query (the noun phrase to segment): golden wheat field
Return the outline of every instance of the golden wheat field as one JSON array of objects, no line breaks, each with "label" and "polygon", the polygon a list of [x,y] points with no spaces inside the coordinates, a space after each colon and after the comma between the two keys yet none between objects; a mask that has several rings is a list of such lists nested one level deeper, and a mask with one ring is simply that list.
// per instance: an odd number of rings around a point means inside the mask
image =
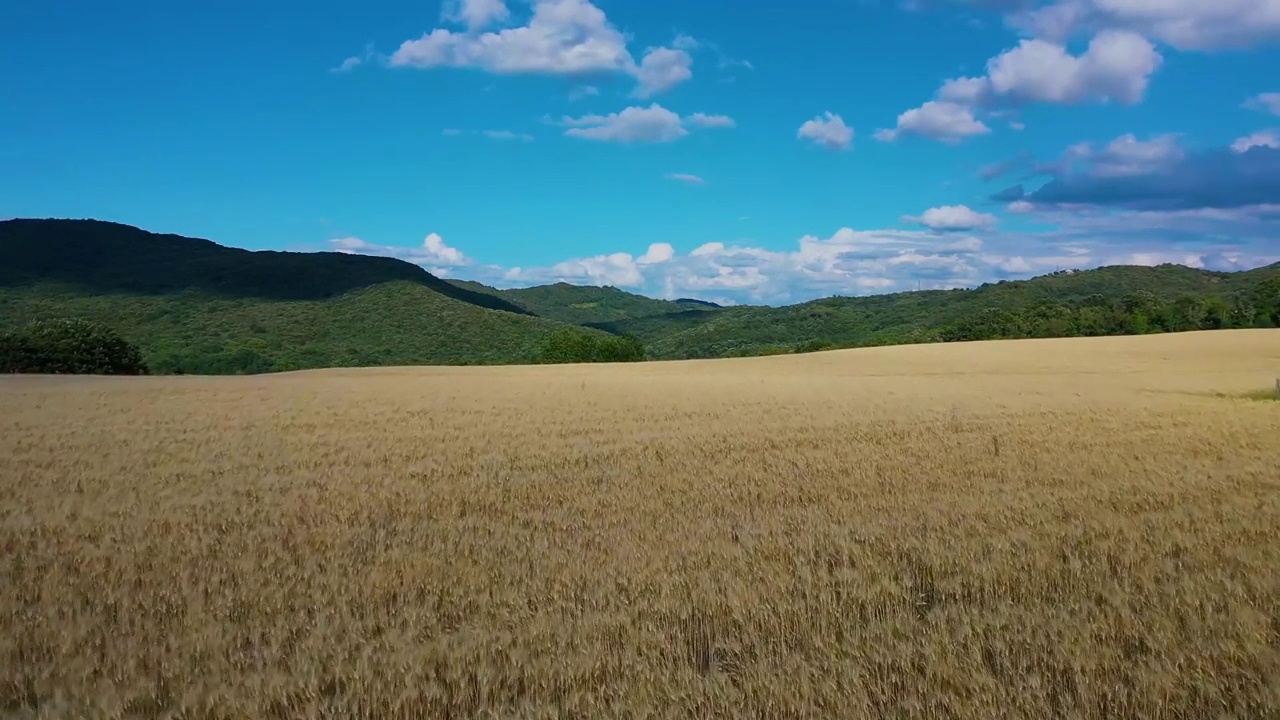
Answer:
[{"label": "golden wheat field", "polygon": [[174,718],[1280,718],[1280,403],[1264,399],[1280,372],[1280,330],[914,346],[752,359],[608,366],[362,369],[236,378],[0,377],[0,714],[13,717]]}]

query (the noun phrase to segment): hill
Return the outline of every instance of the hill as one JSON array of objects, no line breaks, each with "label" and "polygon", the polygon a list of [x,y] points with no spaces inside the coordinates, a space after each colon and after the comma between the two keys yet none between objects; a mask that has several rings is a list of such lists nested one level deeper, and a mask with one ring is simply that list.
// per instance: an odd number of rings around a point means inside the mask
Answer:
[{"label": "hill", "polygon": [[222,246],[208,240],[152,233],[128,225],[92,220],[20,219],[0,222],[0,288],[46,283],[74,286],[98,294],[120,293],[156,295],[193,291],[229,298],[257,298],[267,300],[322,300],[381,283],[402,281],[419,284],[447,297],[478,306],[520,314],[530,314],[526,310],[493,295],[462,288],[433,275],[418,266],[391,258],[330,252],[312,253],[246,250]]},{"label": "hill", "polygon": [[690,299],[660,300],[605,287],[558,284],[502,290],[467,281],[441,279],[412,264],[390,258],[334,253],[298,253],[233,249],[206,240],[150,233],[130,226],[89,220],[19,220],[0,222],[0,332],[33,319],[76,317],[105,323],[141,347],[151,368],[167,372],[229,373],[360,365],[513,363],[533,361],[556,335],[567,348],[578,342],[564,331],[634,336],[643,341],[648,358],[702,358],[787,353],[832,348],[944,341],[1121,334],[1280,325],[1280,264],[1243,272],[1214,272],[1173,265],[1153,267],[1117,266],[988,284],[972,289],[899,293],[865,297],[833,297],[784,307],[722,306]]},{"label": "hill", "polygon": [[615,287],[578,286],[562,282],[526,288],[498,289],[471,281],[449,280],[458,287],[498,297],[541,317],[571,324],[588,325],[683,313],[691,309],[704,309],[718,307],[713,303],[691,300],[666,301],[626,292]]},{"label": "hill", "polygon": [[23,220],[0,222],[0,330],[40,318],[79,317],[105,323],[141,347],[154,372],[233,373],[360,365],[458,364],[529,362],[563,324],[539,318],[503,299],[457,287],[409,263],[393,259],[333,253],[254,252],[224,247],[206,240],[155,234],[127,226],[93,221]]},{"label": "hill", "polygon": [[[1276,324],[1270,316],[1279,301],[1274,290],[1263,299],[1265,283],[1280,286],[1279,264],[1244,272],[1214,272],[1179,266],[1113,266],[1081,271],[1064,271],[1023,281],[1005,281],[968,289],[900,293],[859,297],[835,297],[782,307],[740,306],[694,314],[687,311],[667,315],[591,324],[608,332],[632,334],[643,340],[653,358],[697,358],[789,352],[794,350],[1004,337],[1128,334],[1164,330],[1208,329],[1212,327],[1258,327]],[[984,317],[1007,327],[965,330],[966,326]],[[1215,325],[1212,313],[1225,315]]]}]

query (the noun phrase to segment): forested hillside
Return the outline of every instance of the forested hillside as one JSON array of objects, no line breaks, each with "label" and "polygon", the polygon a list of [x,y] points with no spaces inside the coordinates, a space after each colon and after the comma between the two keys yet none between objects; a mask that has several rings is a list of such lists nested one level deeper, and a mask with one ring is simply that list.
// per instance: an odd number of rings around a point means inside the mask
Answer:
[{"label": "forested hillside", "polygon": [[1280,265],[1233,273],[1205,271],[1176,265],[1103,267],[955,290],[912,292],[862,297],[834,297],[783,307],[749,306],[723,307],[693,299],[659,300],[612,288],[559,284],[502,290],[474,282],[441,279],[412,264],[389,258],[333,253],[249,252],[198,239],[154,234],[128,226],[97,221],[19,220],[0,222],[0,331],[14,330],[36,320],[84,320],[104,325],[141,349],[151,372],[216,373],[259,372],[334,366],[608,361],[646,356],[651,359],[704,358],[800,352],[842,347],[1005,338],[1132,334],[1206,329],[1280,326]]}]

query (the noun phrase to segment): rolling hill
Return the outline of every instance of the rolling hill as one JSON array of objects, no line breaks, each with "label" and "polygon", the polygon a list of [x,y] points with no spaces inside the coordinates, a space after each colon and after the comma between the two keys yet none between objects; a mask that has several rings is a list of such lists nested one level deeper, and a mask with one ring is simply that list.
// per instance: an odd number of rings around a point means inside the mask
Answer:
[{"label": "rolling hill", "polygon": [[1280,325],[1280,264],[1243,272],[1213,272],[1174,265],[1106,267],[982,285],[972,289],[912,292],[863,297],[833,297],[787,306],[721,306],[696,300],[663,301],[612,288],[556,284],[516,289],[497,289],[476,282],[441,279],[410,263],[377,256],[240,250],[199,239],[150,233],[130,226],[90,220],[17,220],[0,222],[0,331],[36,319],[79,317],[106,323],[142,348],[149,367],[159,372],[228,373],[361,365],[517,363],[534,361],[551,338],[567,331],[597,336],[628,335],[641,339],[651,359],[703,358],[769,354],[841,347],[1002,338],[1132,334],[1169,331]]},{"label": "rolling hill", "polygon": [[[1084,307],[1105,310],[1104,317],[1088,317],[1089,327],[1082,326],[1079,318],[1049,334],[1127,334],[1125,302],[1144,302],[1150,329],[1207,329],[1203,326],[1181,327],[1172,315],[1180,302],[1222,302],[1239,316],[1218,326],[1255,327],[1271,325],[1268,302],[1260,297],[1265,284],[1280,285],[1280,263],[1268,267],[1239,272],[1214,272],[1175,265],[1147,266],[1113,266],[1081,271],[1064,271],[1027,280],[987,284],[972,289],[908,292],[860,297],[833,297],[787,306],[739,306],[694,314],[689,311],[589,325],[613,333],[635,335],[645,342],[651,356],[661,358],[700,358],[787,352],[807,345],[815,349],[949,340],[948,332],[980,315],[994,311],[1012,315],[1079,314]],[[1031,330],[1007,336],[1036,336]],[[1133,332],[1146,331],[1135,325]]]},{"label": "rolling hill", "polygon": [[215,373],[255,372],[355,365],[458,364],[529,362],[549,337],[568,326],[538,317],[500,298],[455,286],[409,263],[387,258],[329,253],[254,252],[224,247],[206,240],[155,234],[128,226],[95,221],[17,220],[0,222],[0,330],[41,318],[80,317],[106,323],[142,348],[149,367],[158,372]]},{"label": "rolling hill", "polygon": [[563,282],[526,288],[498,289],[472,281],[449,280],[461,288],[497,297],[544,318],[580,325],[590,325],[640,319],[719,307],[713,303],[684,299],[676,301],[661,300],[627,292],[611,286],[578,286]]}]

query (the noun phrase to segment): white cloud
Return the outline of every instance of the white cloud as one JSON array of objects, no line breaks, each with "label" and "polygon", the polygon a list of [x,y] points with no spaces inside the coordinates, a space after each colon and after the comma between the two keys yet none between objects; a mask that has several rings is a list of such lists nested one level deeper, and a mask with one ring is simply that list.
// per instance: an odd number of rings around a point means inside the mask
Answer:
[{"label": "white cloud", "polygon": [[519,133],[508,130],[486,130],[482,131],[470,130],[466,131],[456,128],[446,128],[442,130],[442,134],[449,137],[458,137],[464,135],[479,135],[493,140],[504,141],[509,141],[518,140],[526,142],[532,142],[535,138],[527,133]]},{"label": "white cloud", "polygon": [[597,87],[589,85],[579,85],[570,90],[569,95],[569,99],[573,101],[588,97],[600,96],[600,91]]},{"label": "white cloud", "polygon": [[1024,200],[1019,200],[1011,203],[1007,206],[1007,210],[1012,213],[1023,214],[1029,213],[1034,211],[1035,207],[1032,203]]},{"label": "white cloud", "polygon": [[639,98],[647,98],[667,90],[687,80],[692,77],[692,57],[683,50],[675,50],[667,48],[648,48],[635,74],[639,84],[632,95]]},{"label": "white cloud", "polygon": [[[341,252],[387,255],[413,261],[439,274],[465,277],[503,286],[564,282],[615,286],[662,298],[699,297],[726,303],[792,303],[832,294],[853,295],[905,290],[968,287],[997,279],[1026,277],[1059,269],[1096,267],[1101,264],[1174,262],[1217,269],[1242,269],[1280,260],[1274,245],[1274,220],[1280,213],[1280,204],[1225,210],[1114,212],[1068,211],[1058,207],[1035,208],[1056,230],[1037,233],[998,231],[992,228],[980,238],[963,232],[942,234],[932,229],[856,230],[842,227],[829,237],[805,235],[789,248],[768,249],[746,242],[711,241],[681,255],[667,242],[654,242],[638,257],[622,251],[569,259],[544,267],[505,267],[475,263],[433,234],[419,248],[376,246],[354,237],[331,240],[332,248]],[[987,226],[993,221],[962,207],[927,210],[918,220],[938,227]]]},{"label": "white cloud", "polygon": [[695,127],[706,128],[733,128],[736,124],[732,118],[724,115],[710,115],[698,112],[691,115],[686,119],[687,123]]},{"label": "white cloud", "polygon": [[968,106],[976,104],[984,100],[989,91],[989,81],[984,77],[964,77],[947,80],[937,92],[938,99],[945,102]]},{"label": "white cloud", "polygon": [[942,231],[968,230],[989,228],[995,225],[998,221],[994,215],[977,212],[964,205],[946,206],[927,209],[921,216],[904,216],[903,220],[907,222],[924,225],[933,230]]},{"label": "white cloud", "polygon": [[683,182],[683,183],[700,185],[705,184],[705,180],[701,177],[696,175],[684,173],[673,173],[666,175],[667,179]]},{"label": "white cloud", "polygon": [[[1152,174],[1185,158],[1185,153],[1178,143],[1179,135],[1169,134],[1158,136],[1148,141],[1140,141],[1131,133],[1120,136],[1107,145],[1095,158],[1092,171],[1096,177],[1132,177]],[[1091,151],[1074,145],[1069,151],[1076,155],[1092,155]]]},{"label": "white cloud", "polygon": [[[905,134],[917,134],[948,142],[957,142],[968,137],[989,133],[991,129],[976,116],[977,111],[987,111],[992,118],[1003,113],[1001,109],[1032,102],[1068,104],[1090,101],[1137,103],[1144,95],[1150,78],[1164,60],[1149,41],[1133,32],[1106,30],[1094,37],[1083,54],[1074,56],[1061,44],[1039,39],[1026,39],[987,62],[985,76],[948,79],[936,92],[936,99],[899,115],[896,128],[877,131],[876,138],[890,142]],[[1016,121],[1009,125],[1019,131],[1026,126]]]},{"label": "white cloud", "polygon": [[697,39],[685,34],[680,34],[672,41],[672,46],[677,49],[691,52],[700,48],[702,43]]},{"label": "white cloud", "polygon": [[429,233],[419,247],[386,246],[369,243],[357,237],[346,237],[329,240],[329,244],[335,252],[393,257],[420,265],[441,268],[456,268],[471,265],[471,261],[462,251],[446,244],[441,236],[435,233]]},{"label": "white cloud", "polygon": [[339,65],[331,69],[331,72],[338,73],[346,73],[350,72],[363,63],[363,59],[358,56],[352,56],[347,58]]},{"label": "white cloud", "polygon": [[896,128],[878,130],[875,135],[877,140],[891,142],[903,135],[921,135],[946,142],[957,142],[968,137],[990,133],[990,128],[975,118],[971,109],[956,103],[944,101],[928,101],[919,108],[911,109],[898,116]]},{"label": "white cloud", "polygon": [[654,102],[648,107],[629,107],[621,111],[607,115],[591,114],[577,118],[563,117],[558,123],[569,127],[564,134],[568,136],[600,141],[628,143],[640,142],[661,143],[677,140],[687,135],[686,124],[701,128],[733,127],[733,120],[724,116],[710,116],[698,113],[683,119],[677,114]]},{"label": "white cloud", "polygon": [[643,285],[645,280],[636,261],[629,253],[619,253],[567,260],[546,268],[514,268],[504,273],[504,279],[525,284],[556,282],[567,282],[594,285],[637,288]]},{"label": "white cloud", "polygon": [[1076,34],[1107,29],[1122,29],[1151,37],[1181,50],[1209,50],[1233,47],[1247,47],[1280,39],[1280,3],[1275,0],[1059,0],[1046,6],[1013,13],[1009,23],[1029,34],[1060,42]]},{"label": "white cloud", "polygon": [[823,147],[834,150],[846,150],[850,148],[854,137],[854,130],[846,125],[840,116],[828,111],[821,115],[803,123],[797,132],[797,138],[810,140]]},{"label": "white cloud", "polygon": [[533,141],[533,136],[526,133],[517,133],[507,130],[488,130],[481,133],[490,139],[501,140],[519,140],[527,142]]},{"label": "white cloud", "polygon": [[526,25],[482,33],[460,33],[438,28],[417,39],[405,41],[389,58],[390,66],[424,68],[451,67],[473,67],[496,73],[534,73],[576,75],[598,72],[612,72],[630,75],[638,80],[637,94],[644,97],[663,91],[691,77],[691,58],[685,51],[651,47],[639,64],[627,48],[627,38],[609,22],[604,12],[587,0],[533,0],[533,14]]},{"label": "white cloud", "polygon": [[504,22],[509,18],[510,13],[503,0],[448,0],[444,5],[442,12],[442,19],[467,25],[472,30],[480,29],[496,22]]},{"label": "white cloud", "polygon": [[1280,116],[1280,93],[1262,93],[1258,95],[1250,98],[1243,104],[1246,108],[1264,111],[1276,115]]},{"label": "white cloud", "polygon": [[435,233],[430,233],[423,241],[422,250],[425,255],[430,258],[429,263],[450,267],[466,265],[469,261],[461,251],[446,244],[441,236]]},{"label": "white cloud", "polygon": [[574,119],[566,119],[564,123],[573,126],[565,131],[565,135],[591,140],[628,143],[639,142],[670,142],[683,137],[689,133],[683,126],[679,115],[655,103],[647,108],[633,106],[607,116],[589,115]]},{"label": "white cloud", "polygon": [[1037,39],[1024,40],[1016,47],[988,61],[986,82],[992,94],[1020,101],[1036,101],[1058,103],[1076,103],[1088,100],[1113,100],[1131,104],[1142,100],[1151,75],[1162,64],[1162,57],[1146,39],[1134,33],[1118,31],[1104,31],[1092,39],[1085,53],[1077,57],[1069,54],[1063,46]]},{"label": "white cloud", "polygon": [[374,61],[379,58],[372,44],[367,44],[362,54],[346,58],[342,63],[335,67],[331,68],[330,72],[338,74],[345,74],[366,63]]},{"label": "white cloud", "polygon": [[638,265],[652,265],[664,263],[670,261],[675,255],[673,246],[667,243],[653,243],[649,247],[645,254],[635,260]]},{"label": "white cloud", "polygon": [[1238,139],[1232,143],[1231,150],[1237,153],[1243,153],[1254,147],[1263,147],[1275,149],[1280,149],[1280,131],[1273,129],[1269,129],[1256,132]]}]

